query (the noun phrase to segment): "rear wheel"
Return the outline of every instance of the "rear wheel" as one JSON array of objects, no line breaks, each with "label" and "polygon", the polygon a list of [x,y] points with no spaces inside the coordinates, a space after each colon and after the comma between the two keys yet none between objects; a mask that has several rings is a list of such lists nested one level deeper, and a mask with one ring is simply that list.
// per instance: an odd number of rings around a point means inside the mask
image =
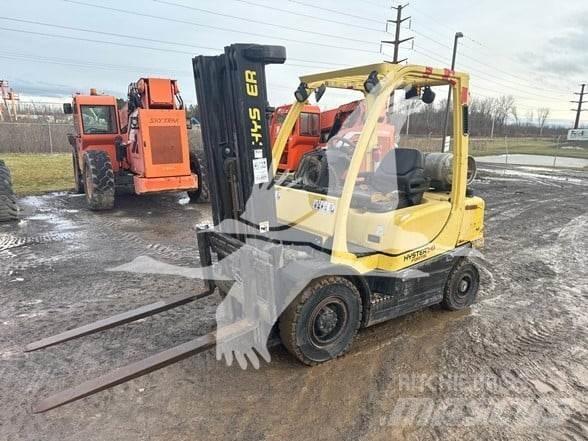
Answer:
[{"label": "rear wheel", "polygon": [[16,197],[13,191],[11,175],[9,170],[3,161],[0,160],[0,222],[14,221],[18,219],[18,207],[16,201]]},{"label": "rear wheel", "polygon": [[337,276],[331,276],[313,280],[296,299],[289,306],[281,317],[279,326],[281,339],[286,349],[305,365],[316,365],[344,355],[349,349],[359,329],[362,317],[362,305],[360,293],[354,284],[346,278]]},{"label": "rear wheel", "polygon": [[89,208],[94,211],[108,210],[114,208],[115,186],[115,179],[112,164],[108,154],[102,151],[89,151],[84,156],[84,188],[86,196],[86,200]]},{"label": "rear wheel", "polygon": [[83,194],[85,190],[84,189],[84,179],[82,174],[79,168],[77,154],[75,151],[72,154],[72,158],[74,178],[74,189],[77,194]]},{"label": "rear wheel", "polygon": [[190,164],[191,172],[198,177],[198,189],[192,191],[188,191],[188,194],[192,203],[203,202],[207,202],[210,200],[210,196],[208,182],[208,176],[204,151],[190,151]]},{"label": "rear wheel", "polygon": [[480,278],[478,269],[466,259],[462,259],[456,263],[450,273],[445,286],[444,293],[444,298],[442,304],[446,309],[454,311],[465,309],[470,306],[475,302],[480,282]]}]

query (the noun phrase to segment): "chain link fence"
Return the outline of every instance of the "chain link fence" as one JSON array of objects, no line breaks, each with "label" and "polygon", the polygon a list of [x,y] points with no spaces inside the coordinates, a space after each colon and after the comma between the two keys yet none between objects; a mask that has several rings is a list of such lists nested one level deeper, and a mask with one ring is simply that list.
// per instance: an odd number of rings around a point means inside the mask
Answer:
[{"label": "chain link fence", "polygon": [[[578,158],[578,168],[584,168],[588,157],[588,143],[571,143],[561,136],[549,137],[470,137],[470,154],[476,157],[506,156],[505,161],[508,165],[510,155],[524,154],[529,155],[541,155],[553,157],[553,166],[566,164],[558,158]],[[19,153],[23,154],[40,153],[69,153],[71,149],[66,135],[73,132],[73,124],[45,121],[43,122],[0,122],[0,153]],[[423,152],[441,152],[442,145],[441,136],[403,135],[400,141],[401,147],[416,148]],[[200,126],[194,126],[189,132],[189,139],[191,150],[203,149]]]},{"label": "chain link fence", "polygon": [[[68,124],[47,122],[38,123],[26,122],[0,122],[0,153],[19,153],[23,154],[40,153],[48,154],[55,153],[67,153],[71,151],[71,147],[67,139],[68,133],[73,133],[74,129],[72,124]],[[189,140],[191,148],[199,150],[202,146],[200,127],[194,127],[189,133]]]},{"label": "chain link fence", "polygon": [[0,122],[0,153],[62,153],[72,151],[67,139],[67,134],[73,132],[73,126],[69,124],[45,122],[41,123],[17,122]]}]

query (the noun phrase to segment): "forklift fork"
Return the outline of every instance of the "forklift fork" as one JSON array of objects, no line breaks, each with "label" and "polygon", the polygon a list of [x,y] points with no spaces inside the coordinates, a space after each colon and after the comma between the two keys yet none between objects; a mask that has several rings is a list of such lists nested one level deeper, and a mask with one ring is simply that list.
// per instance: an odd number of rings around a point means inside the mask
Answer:
[{"label": "forklift fork", "polygon": [[[218,343],[253,330],[251,323],[243,320],[196,338],[190,341],[115,370],[103,376],[89,380],[79,385],[45,398],[33,407],[34,413],[42,413],[83,398],[163,368],[191,356],[205,351],[215,347]],[[203,293],[177,296],[170,299],[143,306],[131,311],[119,314],[30,344],[26,346],[25,351],[30,352],[103,331],[172,309],[212,295],[215,290],[208,290]]]}]

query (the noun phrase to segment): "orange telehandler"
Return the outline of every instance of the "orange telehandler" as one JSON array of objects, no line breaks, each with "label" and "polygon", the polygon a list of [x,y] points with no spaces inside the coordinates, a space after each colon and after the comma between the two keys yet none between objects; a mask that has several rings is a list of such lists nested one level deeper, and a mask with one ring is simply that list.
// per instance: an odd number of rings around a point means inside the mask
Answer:
[{"label": "orange telehandler", "polygon": [[200,157],[189,149],[186,114],[176,79],[142,78],[138,82],[129,84],[128,103],[119,111],[115,96],[100,95],[93,88],[89,95],[75,94],[72,104],[64,103],[64,113],[73,115],[75,134],[70,134],[68,138],[73,150],[73,164],[76,192],[85,193],[88,206],[91,210],[105,210],[114,208],[115,193],[124,190],[137,194],[142,194],[178,191],[187,191],[192,202],[208,198]]},{"label": "orange telehandler", "polygon": [[[311,105],[305,105],[288,139],[278,167],[281,172],[296,172],[305,156],[309,153],[317,150],[357,141],[361,130],[361,123],[366,110],[360,101],[353,101],[330,110],[321,111],[320,107]],[[366,162],[362,166],[362,171],[367,171],[377,168],[380,161],[395,145],[391,142],[395,136],[395,128],[393,124],[381,122],[378,129],[378,136],[381,142],[371,151],[371,164]],[[271,141],[273,145],[292,105],[284,105],[275,109],[271,117],[269,129]],[[348,128],[341,130],[342,126],[349,118],[353,119],[347,123]]]}]

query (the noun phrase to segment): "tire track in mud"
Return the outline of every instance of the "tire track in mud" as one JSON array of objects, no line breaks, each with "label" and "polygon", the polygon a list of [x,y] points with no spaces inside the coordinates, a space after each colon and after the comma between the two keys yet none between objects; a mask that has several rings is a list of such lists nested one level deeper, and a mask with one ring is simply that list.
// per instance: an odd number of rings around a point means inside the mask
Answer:
[{"label": "tire track in mud", "polygon": [[575,413],[566,420],[566,424],[564,426],[565,434],[565,438],[560,438],[562,439],[580,441],[588,439],[588,414],[584,413]]},{"label": "tire track in mud", "polygon": [[[489,205],[487,208],[497,212],[490,214],[486,214],[485,219],[486,222],[493,221],[505,222],[517,218],[530,211],[535,211],[543,205],[556,205],[569,200],[576,200],[580,196],[571,196],[569,197],[557,197],[529,202],[514,198],[505,203],[494,205]],[[514,204],[521,204],[517,207],[514,207],[508,210],[502,211],[497,210],[498,208],[511,206]]]},{"label": "tire track in mud", "polygon": [[43,265],[55,263],[63,260],[69,258],[68,254],[55,253],[47,255],[43,250],[37,247],[55,243],[70,243],[75,240],[80,238],[82,234],[78,232],[60,233],[56,232],[31,236],[17,236],[9,234],[0,234],[0,277],[4,277],[12,275],[15,271],[24,271],[39,267]]},{"label": "tire track in mud", "polygon": [[180,262],[184,263],[188,260],[195,262],[199,262],[199,257],[196,245],[196,234],[194,234],[194,248],[170,246],[160,243],[156,243],[146,240],[135,233],[127,231],[121,231],[119,223],[113,222],[105,219],[101,224],[101,227],[108,228],[107,232],[103,231],[99,232],[100,238],[109,239],[115,238],[121,241],[126,245],[130,245],[133,249],[139,252],[144,252],[148,255],[154,255],[171,260],[175,262]]},{"label": "tire track in mud", "polygon": [[52,233],[43,234],[32,236],[17,236],[9,234],[0,234],[0,251],[3,251],[16,248],[33,245],[44,244],[54,242],[59,242],[76,239],[82,234],[73,232],[67,233],[60,233],[56,232]]},{"label": "tire track in mud", "polygon": [[[586,230],[588,223],[582,200],[587,192],[581,191],[574,195],[559,194],[559,190],[541,187],[544,199],[526,198],[528,186],[524,187],[520,198],[512,191],[516,188],[514,184],[501,190],[506,194],[494,204],[490,202],[487,206],[486,229],[501,233],[488,240],[493,245],[484,256],[491,262],[490,269],[496,272],[494,293],[480,301],[476,317],[468,328],[462,341],[449,344],[447,357],[470,365],[487,366],[500,385],[499,394],[505,396],[530,396],[529,400],[546,399],[554,409],[564,405],[565,416],[558,415],[553,436],[545,439],[588,440],[586,415],[576,412],[583,405],[577,402],[577,397],[585,397],[587,390],[580,371],[585,364],[585,355],[579,354],[588,340],[585,309],[581,306],[586,300],[581,291],[586,288]],[[522,434],[513,428],[512,439],[519,439]],[[572,398],[573,404],[563,404],[567,398]],[[586,409],[586,398],[580,399]],[[539,429],[540,433],[551,432],[547,430]]]}]

